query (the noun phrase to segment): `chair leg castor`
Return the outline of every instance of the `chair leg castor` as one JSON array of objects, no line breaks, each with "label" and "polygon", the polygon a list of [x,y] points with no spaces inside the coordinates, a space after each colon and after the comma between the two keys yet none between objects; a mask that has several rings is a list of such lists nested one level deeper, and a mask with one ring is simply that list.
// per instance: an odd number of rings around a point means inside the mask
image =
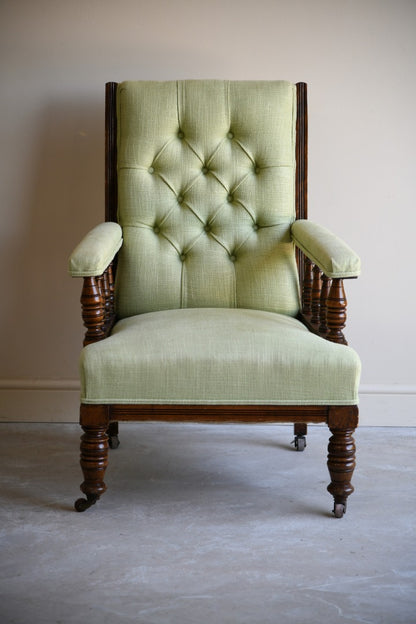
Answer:
[{"label": "chair leg castor", "polygon": [[82,512],[86,510],[94,504],[98,499],[98,497],[93,497],[89,498],[80,498],[75,501],[74,507],[77,512]]},{"label": "chair leg castor", "polygon": [[111,449],[117,449],[120,443],[118,436],[119,430],[118,422],[116,421],[112,421],[111,423],[110,421],[108,428],[107,427],[108,444]]},{"label": "chair leg castor", "polygon": [[333,513],[336,519],[337,518],[342,518],[343,516],[346,512],[346,503],[335,503],[334,506]]},{"label": "chair leg castor", "polygon": [[295,450],[300,452],[304,451],[304,450],[307,445],[305,436],[301,435],[297,435],[294,439],[291,444],[293,444],[295,448]]},{"label": "chair leg castor", "polygon": [[117,435],[113,435],[108,437],[108,444],[111,449],[116,449],[119,447],[120,443],[119,439]]}]

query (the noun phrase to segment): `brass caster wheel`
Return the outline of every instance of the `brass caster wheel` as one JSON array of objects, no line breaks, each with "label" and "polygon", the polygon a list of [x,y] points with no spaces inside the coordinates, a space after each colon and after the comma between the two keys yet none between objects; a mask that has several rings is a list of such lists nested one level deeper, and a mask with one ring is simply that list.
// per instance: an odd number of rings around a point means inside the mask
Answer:
[{"label": "brass caster wheel", "polygon": [[334,506],[333,513],[336,518],[342,518],[343,516],[346,512],[346,503],[335,503]]},{"label": "brass caster wheel", "polygon": [[108,441],[109,447],[112,449],[116,449],[119,447],[120,443],[119,439],[117,435],[111,435],[113,436],[109,436]]},{"label": "brass caster wheel", "polygon": [[78,499],[77,499],[74,505],[75,510],[78,512],[82,512],[86,510],[90,507],[95,503],[97,499],[96,498],[89,500],[84,498],[80,498]]},{"label": "brass caster wheel", "polygon": [[303,452],[306,447],[306,440],[305,436],[301,435],[297,435],[291,444],[295,445],[295,450],[299,452]]}]

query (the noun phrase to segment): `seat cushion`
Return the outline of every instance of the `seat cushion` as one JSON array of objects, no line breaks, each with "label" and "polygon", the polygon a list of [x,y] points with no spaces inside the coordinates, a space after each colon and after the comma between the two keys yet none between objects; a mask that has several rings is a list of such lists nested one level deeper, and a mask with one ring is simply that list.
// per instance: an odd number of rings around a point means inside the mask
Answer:
[{"label": "seat cushion", "polygon": [[81,357],[82,402],[88,404],[106,403],[137,404],[264,404],[287,405],[351,405],[357,403],[360,362],[356,353],[349,347],[329,342],[311,333],[296,319],[275,313],[245,309],[207,308],[188,308],[148,313],[121,320],[116,324],[110,337],[84,347]]}]

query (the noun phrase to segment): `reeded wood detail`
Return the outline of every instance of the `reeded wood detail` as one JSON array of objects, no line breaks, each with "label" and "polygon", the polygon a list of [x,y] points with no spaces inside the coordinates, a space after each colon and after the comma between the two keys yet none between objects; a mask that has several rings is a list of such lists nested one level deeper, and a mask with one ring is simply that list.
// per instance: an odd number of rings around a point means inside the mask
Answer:
[{"label": "reeded wood detail", "polygon": [[331,283],[331,279],[324,274],[322,276],[321,294],[320,297],[320,318],[319,333],[325,338],[328,331],[327,320],[327,302],[329,294]]},{"label": "reeded wood detail", "polygon": [[321,294],[321,277],[322,273],[319,267],[316,264],[313,269],[312,297],[312,306],[311,323],[318,326],[320,322],[320,316]]},{"label": "reeded wood detail", "polygon": [[108,282],[108,301],[106,301],[106,308],[108,305],[108,321],[106,327],[106,335],[110,332],[114,325],[116,320],[115,307],[115,293],[114,272],[113,268],[115,263],[113,261],[109,266],[106,271]]},{"label": "reeded wood detail", "polygon": [[296,219],[307,219],[308,215],[308,190],[307,186],[308,170],[308,121],[307,98],[307,84],[302,82],[296,84],[297,96],[296,142]]},{"label": "reeded wood detail", "polygon": [[313,264],[309,258],[305,257],[304,260],[304,273],[302,293],[303,310],[303,314],[307,316],[311,315],[312,311],[312,295],[313,273]]},{"label": "reeded wood detail", "polygon": [[355,466],[355,445],[353,436],[354,428],[341,429],[331,428],[332,436],[329,441],[328,450],[328,460],[327,464],[330,475],[331,481],[327,489],[334,498],[334,511],[337,516],[337,505],[343,506],[344,509],[342,513],[345,513],[347,498],[354,490],[351,480]]},{"label": "reeded wood detail", "polygon": [[343,281],[340,277],[332,280],[332,284],[330,290],[327,303],[327,320],[328,330],[327,339],[333,342],[341,344],[348,344],[342,330],[345,328],[347,315],[346,313],[347,307],[347,302],[344,289]]},{"label": "reeded wood detail", "polygon": [[114,325],[115,315],[114,283],[112,266],[113,266],[112,262],[104,273],[102,277],[102,288],[103,286],[102,294],[104,301],[105,316],[104,323],[105,334],[107,335]]},{"label": "reeded wood detail", "polygon": [[101,277],[101,284],[103,300],[104,308],[104,328],[107,328],[110,322],[110,316],[111,318],[110,309],[110,292],[108,270]]},{"label": "reeded wood detail", "polygon": [[117,82],[110,82],[106,84],[105,95],[105,217],[106,221],[112,221],[117,222],[118,187],[117,174],[117,123],[116,106]]},{"label": "reeded wood detail", "polygon": [[[308,179],[308,121],[307,98],[307,84],[302,82],[296,84],[297,96],[296,138],[296,170],[295,189],[296,187],[295,199],[296,219],[307,219],[308,215],[308,189],[307,185]],[[304,268],[304,254],[298,247],[296,250],[296,256],[299,278],[299,283],[303,284]]]}]

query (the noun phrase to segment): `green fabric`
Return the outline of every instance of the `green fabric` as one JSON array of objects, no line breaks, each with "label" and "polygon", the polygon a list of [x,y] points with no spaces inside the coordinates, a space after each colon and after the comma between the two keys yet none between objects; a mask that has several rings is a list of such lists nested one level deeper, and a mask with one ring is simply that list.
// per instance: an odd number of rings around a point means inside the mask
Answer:
[{"label": "green fabric", "polygon": [[120,318],[165,309],[195,307],[228,307],[253,308],[295,315],[299,309],[298,279],[290,227],[294,219],[296,88],[288,82],[234,82],[210,80],[204,81],[154,82],[123,82],[117,88],[119,221],[123,229],[124,243],[119,256],[116,286],[117,312]]},{"label": "green fabric", "polygon": [[299,321],[287,316],[255,310],[233,309],[196,308],[148,313],[119,321],[108,338],[83,348],[81,359],[82,403],[201,404],[357,405],[360,362],[356,354],[351,348],[329,342],[309,332]]},{"label": "green fabric", "polygon": [[74,277],[98,276],[102,274],[111,262],[122,244],[122,232],[121,228],[117,223],[107,222],[97,226],[89,232],[75,249],[71,255],[69,261],[69,273]]},{"label": "green fabric", "polygon": [[354,251],[340,239],[322,226],[306,220],[299,220],[293,223],[291,230],[293,241],[329,278],[340,278],[357,277],[360,273],[360,259]]}]

